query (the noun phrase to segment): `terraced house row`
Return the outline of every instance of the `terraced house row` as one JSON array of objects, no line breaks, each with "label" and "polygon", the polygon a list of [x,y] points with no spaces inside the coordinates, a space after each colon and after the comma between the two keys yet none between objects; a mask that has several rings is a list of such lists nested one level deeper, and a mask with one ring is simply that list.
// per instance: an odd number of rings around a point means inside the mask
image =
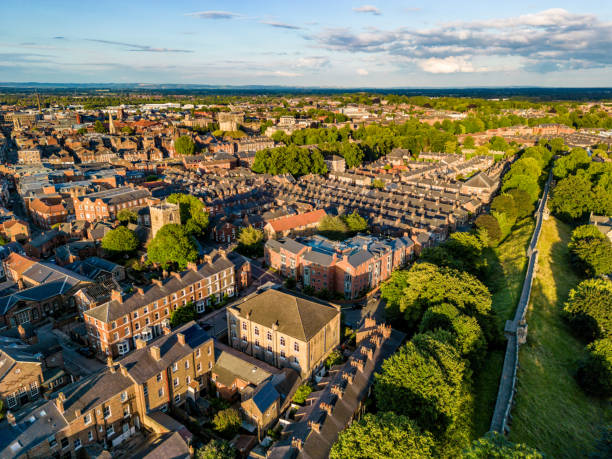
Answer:
[{"label": "terraced house row", "polygon": [[188,397],[196,397],[201,385],[207,384],[209,374],[214,362],[214,341],[196,322],[190,322],[147,345],[143,340],[138,340],[137,350],[117,364],[109,357],[107,366],[100,371],[68,385],[53,394],[50,400],[41,399],[18,413],[7,412],[8,425],[4,425],[0,431],[0,457],[14,458],[21,457],[81,457],[81,449],[97,443],[117,445],[143,428],[158,433],[162,433],[172,429],[176,423],[163,413],[170,407],[183,405]]},{"label": "terraced house row", "polygon": [[88,310],[83,313],[88,332],[88,338],[91,345],[95,350],[111,356],[124,355],[134,349],[136,340],[141,339],[147,342],[163,333],[163,329],[169,327],[171,312],[192,302],[195,306],[197,313],[203,313],[207,305],[221,300],[224,296],[233,297],[237,289],[247,285],[248,281],[243,275],[249,268],[248,262],[232,260],[224,253],[219,252],[211,256],[207,256],[204,263],[198,265],[190,263],[187,270],[179,273],[171,273],[162,279],[154,279],[153,284],[145,288],[138,288],[133,292],[125,295],[116,290],[112,292],[110,301]]}]

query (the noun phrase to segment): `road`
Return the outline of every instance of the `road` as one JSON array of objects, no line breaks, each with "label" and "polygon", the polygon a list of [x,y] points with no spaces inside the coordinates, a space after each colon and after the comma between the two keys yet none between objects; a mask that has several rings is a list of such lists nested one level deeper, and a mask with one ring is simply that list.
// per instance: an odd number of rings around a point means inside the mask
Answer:
[{"label": "road", "polygon": [[365,317],[372,315],[379,321],[384,321],[385,317],[385,301],[381,298],[377,299],[374,297],[370,297],[362,309],[343,309],[342,311],[344,315],[345,324],[352,328],[357,328],[362,324]]},{"label": "road", "polygon": [[257,261],[251,260],[251,268],[252,280],[251,285],[244,290],[240,292],[240,296],[234,301],[222,308],[207,315],[197,321],[211,334],[218,339],[227,333],[227,322],[225,308],[241,302],[243,298],[249,295],[268,282],[279,283],[283,281],[275,274],[263,269]]}]

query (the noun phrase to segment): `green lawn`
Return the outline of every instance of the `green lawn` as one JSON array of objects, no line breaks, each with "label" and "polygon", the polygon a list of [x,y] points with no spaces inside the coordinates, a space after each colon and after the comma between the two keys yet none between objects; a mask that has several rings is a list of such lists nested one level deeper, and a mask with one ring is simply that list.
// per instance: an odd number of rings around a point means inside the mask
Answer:
[{"label": "green lawn", "polygon": [[561,308],[569,291],[580,281],[569,265],[569,256],[567,245],[571,231],[570,227],[551,217],[544,225],[539,243],[540,255],[527,318],[528,324],[528,341],[521,347],[516,403],[512,411],[512,420],[510,440],[527,444],[554,458],[571,458],[586,457],[598,434],[597,430],[601,424],[612,421],[612,411],[608,403],[586,396],[577,385],[572,375],[576,367],[576,360],[582,356],[584,344],[574,337],[561,317]]},{"label": "green lawn", "polygon": [[[490,268],[489,285],[493,292],[493,307],[499,318],[499,325],[502,332],[506,320],[513,317],[518,303],[524,279],[527,264],[526,251],[534,229],[534,222],[532,218],[527,218],[518,224],[507,238],[497,247],[486,254],[488,264]],[[489,351],[484,365],[474,376],[474,400],[475,406],[473,424],[473,438],[479,438],[489,430],[491,418],[495,405],[506,347]]]}]

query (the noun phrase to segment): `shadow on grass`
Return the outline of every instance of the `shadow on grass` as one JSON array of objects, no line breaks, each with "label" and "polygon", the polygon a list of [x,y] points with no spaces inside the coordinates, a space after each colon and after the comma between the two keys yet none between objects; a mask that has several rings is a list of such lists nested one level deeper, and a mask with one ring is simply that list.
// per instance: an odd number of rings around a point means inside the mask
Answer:
[{"label": "shadow on grass", "polygon": [[529,329],[527,343],[521,347],[519,359],[518,386],[512,416],[510,439],[515,442],[525,443],[554,458],[571,458],[586,457],[598,434],[598,427],[612,417],[612,411],[607,403],[587,396],[576,383],[574,377],[576,362],[584,352],[584,343],[574,337],[570,329],[563,319],[561,309],[569,292],[580,280],[571,268],[567,244],[572,228],[554,219],[545,222],[539,246],[540,256],[527,317]]}]

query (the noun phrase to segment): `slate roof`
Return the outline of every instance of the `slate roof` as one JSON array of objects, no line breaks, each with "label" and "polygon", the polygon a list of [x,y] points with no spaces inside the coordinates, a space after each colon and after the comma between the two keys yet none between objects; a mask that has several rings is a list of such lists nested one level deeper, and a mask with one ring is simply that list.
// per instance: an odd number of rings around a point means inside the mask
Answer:
[{"label": "slate roof", "polygon": [[77,199],[81,201],[85,199],[89,199],[93,201],[97,199],[101,199],[105,203],[109,205],[114,205],[125,202],[143,198],[147,198],[151,196],[149,191],[145,189],[136,189],[129,187],[121,187],[92,193],[86,195],[78,196]]},{"label": "slate roof", "polygon": [[341,312],[330,304],[322,301],[304,298],[293,293],[288,293],[274,289],[269,289],[261,293],[249,297],[243,302],[230,308],[236,311],[241,318],[245,318],[250,312],[250,321],[272,329],[274,324],[278,324],[278,331],[289,336],[302,341],[309,341],[312,337]]},{"label": "slate roof", "polygon": [[26,452],[68,426],[68,424],[64,418],[59,412],[54,402],[50,401],[41,400],[29,409],[16,413],[16,426],[11,426],[7,421],[3,421],[0,425],[0,457],[8,459],[16,458],[21,456]]},{"label": "slate roof", "polygon": [[275,232],[280,232],[302,227],[320,222],[322,218],[327,215],[324,209],[320,209],[300,214],[283,217],[269,221],[268,223]]},{"label": "slate roof", "polygon": [[[143,383],[160,372],[164,371],[173,363],[192,353],[198,347],[207,341],[212,339],[195,321],[191,321],[171,333],[172,334],[162,336],[148,343],[146,347],[134,351],[120,360],[120,364],[125,367],[130,375],[139,383]],[[151,353],[151,346],[156,346],[160,348],[160,360],[156,360]],[[185,338],[185,345],[180,344],[177,337],[177,333],[182,333]]]},{"label": "slate roof", "polygon": [[179,273],[178,278],[173,275],[169,276],[165,279],[161,280],[162,286],[152,284],[143,289],[142,295],[136,291],[125,297],[121,301],[113,300],[84,312],[88,315],[98,320],[105,322],[110,322],[124,316],[141,307],[155,302],[206,278],[224,270],[234,266],[230,260],[222,256],[218,255],[209,263],[198,265],[197,272],[190,269]]},{"label": "slate roof", "polygon": [[[79,410],[83,414],[132,386],[134,382],[127,376],[123,376],[119,370],[115,367],[114,373],[110,368],[106,368],[101,371],[85,377],[62,388],[61,393],[65,394],[64,409],[64,416],[68,422],[73,422],[76,418],[75,410]],[[56,397],[61,392],[57,392]]]},{"label": "slate roof", "polygon": [[265,413],[268,408],[277,400],[280,399],[280,395],[274,386],[271,381],[267,381],[257,389],[252,398],[255,405],[260,412],[261,413]]},{"label": "slate roof", "polygon": [[14,306],[21,301],[35,301],[40,302],[66,293],[72,289],[76,285],[67,281],[68,277],[63,280],[54,281],[26,289],[0,298],[0,314],[4,315]]},{"label": "slate roof", "polygon": [[189,447],[179,432],[173,432],[164,436],[144,451],[133,453],[132,458],[135,459],[158,459],[162,458],[169,459],[188,459],[191,457]]},{"label": "slate roof", "polygon": [[215,380],[228,387],[232,385],[237,378],[256,386],[260,384],[274,374],[280,373],[280,371],[264,362],[258,360],[221,343],[215,341],[215,364],[211,370],[216,376]]}]

